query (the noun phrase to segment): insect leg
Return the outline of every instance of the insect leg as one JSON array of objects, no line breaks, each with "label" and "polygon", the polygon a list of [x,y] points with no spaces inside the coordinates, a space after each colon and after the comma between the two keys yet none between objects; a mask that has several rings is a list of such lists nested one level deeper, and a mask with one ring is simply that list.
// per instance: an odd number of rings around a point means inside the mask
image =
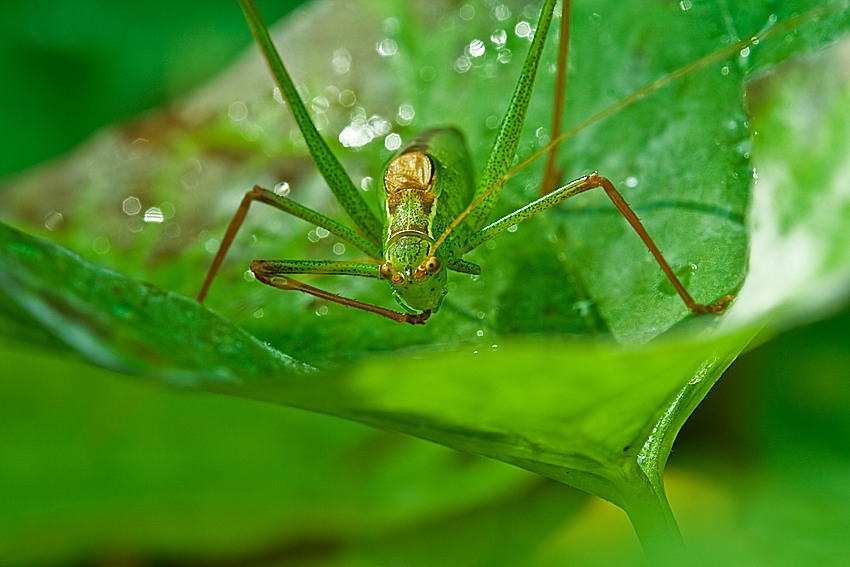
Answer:
[{"label": "insect leg", "polygon": [[473,275],[479,275],[481,272],[481,267],[477,264],[468,261],[461,258],[459,258],[454,261],[449,263],[446,267],[450,270]]},{"label": "insect leg", "polygon": [[610,199],[640,237],[686,305],[692,312],[700,314],[721,314],[733,299],[734,295],[727,295],[712,304],[697,304],[667,262],[634,212],[609,180],[596,174],[596,172],[572,182],[525,206],[471,235],[464,253],[506,230],[511,226],[529,218],[573,196],[595,188],[603,188]]},{"label": "insect leg", "polygon": [[374,242],[380,241],[382,230],[382,224],[370,209],[344,169],[318,132],[291,79],[269,35],[267,27],[253,0],[239,0],[249,26],[294,117],[313,157],[317,167],[333,193],[351,220]]},{"label": "insect leg", "polygon": [[286,197],[281,196],[259,186],[256,186],[249,191],[245,195],[228,227],[197,298],[201,303],[204,299],[211,283],[248,212],[251,202],[256,201],[265,203],[327,230],[331,233],[375,258],[380,258],[381,254],[378,246],[341,224],[325,216]]},{"label": "insect leg", "polygon": [[[552,125],[549,135],[550,139],[554,140],[558,139],[561,133],[564,103],[569,41],[570,16],[571,4],[570,0],[562,0],[562,9],[555,89],[553,99]],[[559,144],[553,144],[549,150],[540,189],[540,195],[544,195],[557,188],[558,181],[561,176],[561,172],[556,163],[558,154]]]},{"label": "insect leg", "polygon": [[380,264],[376,263],[333,260],[254,260],[251,264],[251,270],[257,275],[258,271],[269,277],[288,274],[346,275],[380,279]]},{"label": "insect leg", "polygon": [[283,260],[279,261],[253,261],[250,268],[260,282],[284,290],[297,290],[333,302],[377,314],[400,323],[423,324],[430,317],[431,311],[427,310],[420,313],[402,313],[371,304],[348,298],[305,284],[286,275],[292,273],[306,273],[350,275],[379,278],[379,265],[368,263],[329,261],[314,261]]},{"label": "insect leg", "polygon": [[499,200],[503,178],[508,171],[515,157],[523,124],[530,99],[540,58],[551,21],[556,0],[546,0],[542,9],[535,33],[509,106],[501,123],[492,149],[474,195],[478,205],[467,213],[467,223],[475,231],[483,226],[494,206]]}]

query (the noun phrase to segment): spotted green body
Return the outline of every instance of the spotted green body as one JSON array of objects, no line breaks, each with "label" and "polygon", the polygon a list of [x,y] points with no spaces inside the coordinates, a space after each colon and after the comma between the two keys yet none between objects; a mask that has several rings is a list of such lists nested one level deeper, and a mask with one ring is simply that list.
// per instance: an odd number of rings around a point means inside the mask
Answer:
[{"label": "spotted green body", "polygon": [[436,311],[447,292],[447,272],[442,266],[448,266],[458,253],[457,241],[463,238],[466,226],[445,246],[440,248],[434,255],[440,268],[431,273],[426,269],[420,269],[428,259],[435,241],[471,200],[473,195],[473,180],[466,147],[461,133],[453,128],[427,131],[417,137],[389,163],[384,174],[386,229],[383,247],[383,276],[390,280],[396,299],[407,310]]}]

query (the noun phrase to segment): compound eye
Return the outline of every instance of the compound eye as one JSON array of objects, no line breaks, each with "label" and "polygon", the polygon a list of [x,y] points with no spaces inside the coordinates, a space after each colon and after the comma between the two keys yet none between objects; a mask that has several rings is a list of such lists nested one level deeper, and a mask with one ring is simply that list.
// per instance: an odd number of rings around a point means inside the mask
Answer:
[{"label": "compound eye", "polygon": [[404,278],[401,274],[396,271],[391,262],[387,261],[381,265],[379,270],[379,274],[382,279],[390,280],[393,284],[398,285],[402,284],[404,282]]},{"label": "compound eye", "polygon": [[432,256],[425,261],[424,267],[427,273],[431,275],[435,274],[441,269],[441,263],[436,257]]}]

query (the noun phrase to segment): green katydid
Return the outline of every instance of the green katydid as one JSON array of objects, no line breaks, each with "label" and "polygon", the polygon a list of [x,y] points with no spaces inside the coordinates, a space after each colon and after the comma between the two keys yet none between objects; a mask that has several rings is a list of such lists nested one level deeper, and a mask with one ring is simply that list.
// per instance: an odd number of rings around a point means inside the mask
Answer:
[{"label": "green katydid", "polygon": [[[324,229],[366,253],[373,261],[329,261],[297,260],[253,261],[250,268],[259,281],[283,290],[298,290],[330,301],[368,311],[399,322],[422,324],[439,308],[447,292],[447,270],[478,275],[482,268],[462,258],[466,253],[513,226],[573,196],[595,188],[602,188],[639,236],[686,305],[693,313],[722,313],[733,298],[730,294],[711,304],[698,304],[684,287],[630,207],[608,179],[592,173],[546,193],[541,198],[487,225],[517,152],[520,133],[535,80],[540,57],[557,0],[545,0],[529,51],[508,109],[498,129],[496,139],[478,184],[474,183],[470,160],[461,134],[455,129],[430,130],[413,139],[388,163],[383,177],[386,194],[386,225],[374,215],[316,129],[274,45],[253,0],[239,0],[245,16],[278,85],[293,114],[319,170],[344,210],[359,230],[352,229],[275,192],[255,186],[244,197],[225,234],[197,299],[202,301],[253,201],[264,202]],[[353,275],[387,280],[404,313],[330,293],[290,278],[291,274]],[[546,149],[551,153],[544,175],[543,190],[555,187],[554,151],[559,140],[560,121],[569,21],[569,0],[562,0],[561,37],[552,142]]]}]

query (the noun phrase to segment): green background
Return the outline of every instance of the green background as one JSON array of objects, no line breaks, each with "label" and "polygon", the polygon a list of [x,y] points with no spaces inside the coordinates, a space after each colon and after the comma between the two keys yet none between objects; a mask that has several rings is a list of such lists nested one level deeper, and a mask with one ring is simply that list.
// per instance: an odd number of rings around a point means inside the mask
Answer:
[{"label": "green background", "polygon": [[[144,564],[170,561],[307,564],[438,564],[441,553],[463,564],[523,563],[529,557],[542,564],[602,564],[640,556],[624,515],[610,505],[504,465],[464,455],[395,434],[379,432],[331,418],[235,399],[162,390],[75,362],[24,350],[12,341],[0,347],[0,360],[15,360],[15,368],[0,362],[0,552],[12,562],[51,565],[125,560]],[[824,564],[850,551],[844,534],[850,533],[850,357],[847,346],[850,312],[844,312],[784,333],[737,360],[686,425],[669,460],[668,489],[674,511],[696,548],[726,558],[760,551],[775,564]],[[95,129],[176,97],[218,70],[251,41],[236,5],[209,11],[208,3],[182,2],[133,4],[101,2],[2,2],[0,76],[11,79],[2,91],[4,143],[0,174],[11,175],[69,149]],[[270,21],[286,10],[279,3],[260,4]],[[220,41],[202,41],[205,33]]]}]

